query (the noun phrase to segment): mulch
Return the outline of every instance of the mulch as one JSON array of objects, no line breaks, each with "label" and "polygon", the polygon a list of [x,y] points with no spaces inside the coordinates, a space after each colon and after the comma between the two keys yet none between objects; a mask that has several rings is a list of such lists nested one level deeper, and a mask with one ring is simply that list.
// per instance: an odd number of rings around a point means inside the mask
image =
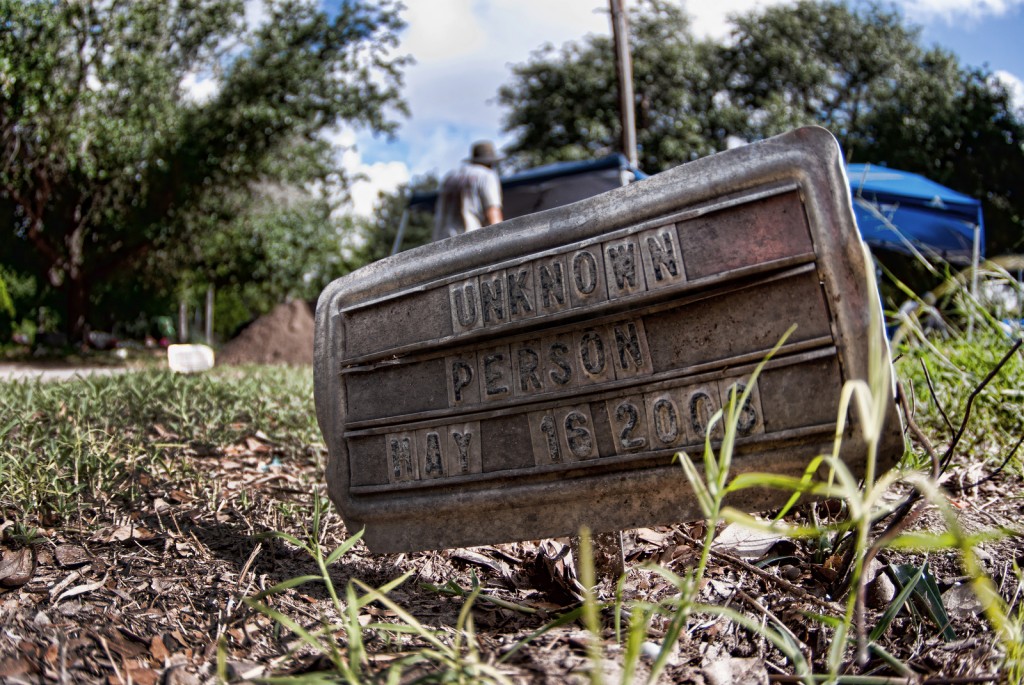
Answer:
[{"label": "mulch", "polygon": [[[193,685],[216,682],[219,653],[231,681],[320,669],[325,662],[299,645],[294,635],[243,604],[243,599],[290,578],[317,572],[312,559],[302,551],[265,533],[281,529],[305,539],[300,523],[281,512],[287,507],[308,507],[313,486],[321,480],[323,453],[314,447],[304,456],[289,455],[258,435],[209,451],[184,448],[178,456],[194,469],[196,480],[171,479],[144,473],[129,474],[138,495],[129,501],[115,496],[75,520],[41,530],[42,538],[29,546],[16,542],[12,524],[1,520],[3,562],[12,573],[0,588],[0,683],[77,682]],[[373,555],[359,544],[330,569],[339,589],[354,578],[376,587],[410,570],[414,576],[389,596],[425,624],[451,632],[464,599],[432,587],[470,588],[477,578],[487,594],[520,607],[522,611],[479,599],[474,612],[476,634],[484,660],[497,660],[518,641],[579,602],[581,590],[563,540],[545,540],[411,554]],[[713,556],[701,592],[701,601],[732,607],[768,624],[785,623],[821,669],[832,630],[808,615],[842,612],[841,600],[831,595],[829,562],[811,542],[783,542],[764,557],[785,557],[778,563]],[[765,639],[721,618],[694,615],[672,655],[664,682],[726,682],[780,675],[784,659]],[[970,605],[953,617],[956,640],[942,640],[935,625],[903,611],[882,640],[884,647],[919,673],[955,677],[990,675],[998,669],[998,650],[991,630]],[[674,595],[674,586],[646,565],[656,563],[682,576],[697,561],[703,523],[635,530],[628,535],[625,598],[655,601]],[[515,683],[586,682],[586,633],[577,622],[544,633],[501,666]],[[1021,500],[1006,494],[1022,490],[1019,476],[1006,476],[953,500],[970,528],[1011,525],[1023,515]],[[312,630],[326,617],[338,620],[322,584],[308,583],[271,598],[272,606]],[[1011,562],[1020,551],[1015,540],[986,545],[983,561],[1007,600],[1017,593]],[[373,669],[383,669],[416,644],[387,642],[377,633],[363,634]],[[940,591],[952,591],[965,581],[955,554],[933,554],[929,561]],[[332,511],[325,516],[324,546],[332,550],[348,533]],[[396,621],[389,610],[372,604],[365,609],[367,621]],[[886,562],[923,564],[924,557],[885,553]],[[618,682],[614,647],[605,663],[607,680]],[[665,624],[656,619],[647,635],[655,650]],[[799,596],[785,589],[798,585]]]}]

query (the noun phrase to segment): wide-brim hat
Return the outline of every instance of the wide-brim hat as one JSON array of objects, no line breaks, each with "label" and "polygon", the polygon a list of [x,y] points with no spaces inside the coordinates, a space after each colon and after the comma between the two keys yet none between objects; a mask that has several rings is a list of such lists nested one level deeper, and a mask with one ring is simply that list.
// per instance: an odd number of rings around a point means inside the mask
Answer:
[{"label": "wide-brim hat", "polygon": [[472,145],[472,155],[466,161],[473,163],[486,164],[492,164],[505,159],[504,155],[499,154],[496,150],[494,144],[490,141],[478,141]]}]

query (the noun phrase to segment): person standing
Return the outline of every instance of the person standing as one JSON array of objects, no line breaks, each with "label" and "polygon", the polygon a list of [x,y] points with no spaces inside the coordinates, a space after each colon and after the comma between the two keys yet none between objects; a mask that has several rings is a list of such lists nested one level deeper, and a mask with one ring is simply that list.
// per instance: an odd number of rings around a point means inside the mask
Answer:
[{"label": "person standing", "polygon": [[503,221],[502,192],[499,178],[493,167],[505,157],[498,154],[490,141],[480,141],[472,145],[471,155],[460,168],[449,173],[440,184],[432,240],[436,241]]}]

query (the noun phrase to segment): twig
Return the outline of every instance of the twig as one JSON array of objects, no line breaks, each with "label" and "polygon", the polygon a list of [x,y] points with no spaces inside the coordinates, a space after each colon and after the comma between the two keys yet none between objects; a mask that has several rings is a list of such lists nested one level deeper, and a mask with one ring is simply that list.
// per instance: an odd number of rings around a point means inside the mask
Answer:
[{"label": "twig", "polygon": [[963,418],[958,430],[941,461],[940,475],[944,473],[949,464],[969,421],[974,400],[981,392],[994,378],[1002,368],[1024,343],[1024,339],[1018,339],[1010,349],[972,392],[968,398]]},{"label": "twig", "polygon": [[903,410],[905,420],[910,430],[918,441],[926,451],[930,458],[933,470],[933,477],[938,467],[938,460],[933,447],[927,437],[917,424],[912,415],[902,383],[897,383],[897,398]]},{"label": "twig", "polygon": [[808,654],[810,651],[805,643],[796,636],[774,613],[743,591],[737,588],[737,594],[746,602],[755,609],[774,622],[780,630],[784,632],[788,638],[803,651]]},{"label": "twig", "polygon": [[241,587],[245,577],[248,573],[256,558],[262,550],[262,542],[259,542],[253,549],[240,571],[236,585],[236,591],[241,591]]},{"label": "twig", "polygon": [[[749,572],[776,585],[805,600],[814,603],[823,608],[834,610],[837,609],[833,604],[814,595],[781,577],[776,576],[741,559],[711,548],[710,554],[715,557]],[[697,546],[702,544],[681,531],[678,532],[692,545]]]},{"label": "twig", "polygon": [[[1023,344],[1024,339],[1019,339],[992,369],[981,382],[970,394],[965,408],[965,412],[958,431],[943,456],[939,461],[939,469],[936,478],[945,472],[969,421],[974,400]],[[915,490],[908,496],[906,501],[891,515],[890,523],[882,534],[883,538],[900,526],[903,519],[907,516],[911,509],[922,497],[921,493]],[[850,551],[844,561],[843,568],[847,568],[852,558]]]},{"label": "twig", "polygon": [[[862,568],[867,570],[881,549],[920,517],[923,512],[923,506],[916,506],[905,516],[898,520],[891,522],[884,532],[875,539],[865,553]],[[862,665],[866,664],[868,647],[866,636],[865,599],[867,580],[862,573],[859,580],[855,599],[855,625],[858,662]]]},{"label": "twig", "polygon": [[955,432],[951,422],[942,404],[938,399],[937,394],[934,388],[928,367],[924,359],[921,357],[920,362],[930,394],[952,437]]},{"label": "twig", "polygon": [[[904,677],[866,676],[845,676],[841,678],[841,682],[847,683],[860,682],[875,685],[910,685],[918,682],[922,685],[979,685],[985,683],[999,682],[999,675],[980,675],[982,676],[948,677],[932,677],[919,681]],[[806,683],[806,676],[774,674],[768,674],[768,681],[774,683]],[[811,675],[815,681],[824,681],[831,677],[826,675]]]},{"label": "twig", "polygon": [[965,485],[952,485],[947,488],[952,492],[966,491],[974,488],[992,479],[1002,471],[1013,457],[1024,442],[1024,435],[1022,435],[1013,448],[997,469],[990,474],[973,483]]},{"label": "twig", "polygon": [[99,638],[102,647],[116,675],[119,682],[123,684],[125,681],[109,649],[106,639],[101,635],[97,633],[93,634]]},{"label": "twig", "polygon": [[[914,685],[915,681],[905,677],[891,676],[843,676],[839,682],[848,683],[860,683],[864,685]],[[807,676],[786,675],[768,674],[769,683],[807,683]],[[811,679],[816,682],[835,682],[830,680],[833,676],[823,675],[810,675]]]}]

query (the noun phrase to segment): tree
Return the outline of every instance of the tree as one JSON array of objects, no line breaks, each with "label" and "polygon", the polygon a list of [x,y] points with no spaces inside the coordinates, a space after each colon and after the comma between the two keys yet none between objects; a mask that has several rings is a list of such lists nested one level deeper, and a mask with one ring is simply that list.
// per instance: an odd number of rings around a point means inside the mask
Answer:
[{"label": "tree", "polygon": [[[0,241],[0,261],[23,269],[27,265],[64,298],[65,323],[75,338],[83,335],[93,293],[100,285],[157,253],[210,239],[246,206],[228,201],[269,180],[298,186],[335,173],[330,147],[317,134],[342,120],[390,132],[389,112],[405,111],[398,93],[405,59],[390,56],[401,23],[394,7],[355,0],[341,3],[336,16],[328,17],[313,0],[278,0],[268,3],[269,20],[257,27],[243,27],[244,7],[241,1],[204,0],[176,3],[147,0],[107,3],[0,0],[0,202],[1,230],[14,239]],[[198,75],[214,77],[219,87],[207,101],[191,99],[182,84]],[[216,226],[200,219],[227,209],[230,213]]]},{"label": "tree", "polygon": [[[948,50],[921,48],[918,29],[906,24],[898,13],[873,5],[857,12],[844,2],[804,0],[732,17],[732,33],[725,45],[694,40],[683,12],[658,0],[647,0],[632,7],[630,36],[635,68],[638,138],[643,169],[652,173],[729,146],[731,140],[755,140],[808,124],[824,125],[835,134],[850,161],[885,163],[914,171],[983,200],[990,253],[1019,247],[1024,233],[1024,200],[1018,180],[1024,173],[1024,127],[1005,92],[984,69],[964,68]],[[499,90],[499,102],[508,109],[504,128],[515,136],[509,149],[522,165],[592,156],[616,149],[617,115],[610,39],[591,36],[557,50],[549,46],[534,54],[529,62],[514,67],[511,81]]]},{"label": "tree", "polygon": [[848,161],[885,164],[919,173],[983,201],[989,252],[996,253],[1020,248],[1024,242],[1024,192],[1017,181],[1024,172],[1024,123],[1016,116],[1009,95],[985,69],[963,67],[952,53],[941,48],[922,49],[917,28],[907,26],[897,13],[872,6],[858,13],[843,3],[802,1],[792,6],[777,7],[735,18],[731,44],[719,51],[730,102],[749,114],[736,134],[746,139],[766,138],[798,125],[817,124],[830,129],[843,147]]},{"label": "tree", "polygon": [[[620,125],[612,38],[592,34],[579,42],[569,43],[558,49],[548,44],[533,54],[528,63],[514,66],[512,80],[498,89],[498,102],[508,110],[503,129],[516,135],[508,150],[513,166],[524,167],[556,161],[594,158],[618,150]],[[724,125],[733,110],[715,108],[712,102],[717,89],[707,53],[711,46],[693,40],[689,20],[677,4],[661,0],[646,0],[632,7],[630,19],[630,43],[633,61],[639,166],[652,173],[724,148],[726,132]]]}]

